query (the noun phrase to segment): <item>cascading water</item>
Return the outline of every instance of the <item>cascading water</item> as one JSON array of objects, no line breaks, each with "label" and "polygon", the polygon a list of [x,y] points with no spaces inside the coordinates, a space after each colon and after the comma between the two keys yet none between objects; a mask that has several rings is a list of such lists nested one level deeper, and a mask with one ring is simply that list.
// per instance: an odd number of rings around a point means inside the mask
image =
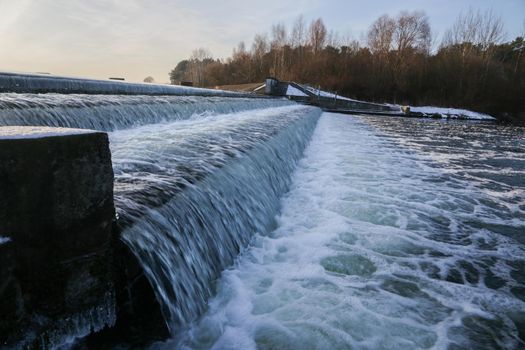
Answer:
[{"label": "cascading water", "polygon": [[[323,114],[317,108],[292,105],[286,100],[274,100],[212,97],[0,94],[0,125],[68,126],[112,131],[110,137],[115,173],[115,199],[124,242],[140,263],[154,291],[174,340],[153,346],[164,348],[322,349],[417,348],[522,348],[525,343],[525,256],[523,216],[525,209],[523,128],[489,124]],[[294,175],[295,166],[309,142],[305,155]],[[94,326],[84,319],[79,324]],[[95,320],[101,326],[108,320]]]},{"label": "cascading water", "polygon": [[246,246],[253,234],[269,232],[279,208],[279,198],[288,188],[291,174],[314,128],[320,112],[317,108],[296,106],[290,106],[204,118],[205,119],[147,126],[113,133],[111,139],[116,181],[115,186],[116,203],[121,221],[126,227],[121,236],[141,262],[161,304],[163,313],[173,332],[193,320],[204,311],[208,297],[213,294],[213,283],[223,269],[231,264],[242,247]]},{"label": "cascading water", "polygon": [[246,110],[272,107],[292,104],[287,100],[282,100],[258,98],[234,98],[191,96],[155,96],[133,95],[96,95],[74,94],[23,94],[5,93],[0,95],[0,126],[22,125],[68,127],[111,131],[155,123],[173,121],[208,115],[230,113]]},{"label": "cascading water", "polygon": [[[207,299],[213,292],[213,282],[255,234],[269,231],[279,207],[279,197],[287,190],[295,164],[299,160],[320,115],[320,109],[296,105],[288,100],[189,96],[164,96],[28,94],[0,93],[0,125],[24,125],[74,127],[109,131],[115,176],[115,198],[123,240],[140,262],[161,306],[167,324],[173,331],[195,319],[204,311]],[[114,321],[87,318],[74,322],[96,330]],[[72,330],[71,337],[86,334]]]},{"label": "cascading water", "polygon": [[232,268],[223,272],[206,314],[170,342],[154,346],[164,349],[523,349],[525,344],[525,147],[525,128],[491,123],[455,122],[355,116],[325,113],[321,118],[294,176],[290,191],[283,198],[277,228],[268,235],[256,235]]}]

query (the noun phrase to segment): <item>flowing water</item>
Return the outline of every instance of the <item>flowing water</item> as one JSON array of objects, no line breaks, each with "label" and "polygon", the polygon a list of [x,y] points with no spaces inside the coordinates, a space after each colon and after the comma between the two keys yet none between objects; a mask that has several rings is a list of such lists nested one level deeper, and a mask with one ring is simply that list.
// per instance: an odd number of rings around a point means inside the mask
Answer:
[{"label": "flowing water", "polygon": [[318,124],[306,153],[294,175],[290,192],[284,198],[276,229],[268,234],[258,234],[230,269],[225,270],[217,284],[217,294],[210,302],[206,314],[169,342],[154,346],[159,348],[196,349],[390,349],[433,348],[466,349],[523,348],[525,336],[525,146],[524,128],[467,122],[450,122],[324,114]]},{"label": "flowing water", "polygon": [[241,98],[206,97],[196,96],[155,96],[133,95],[97,95],[75,94],[27,94],[5,93],[0,95],[0,126],[28,125],[35,126],[45,126],[79,128],[109,131],[131,128],[154,123],[161,123],[205,116],[222,114],[254,109],[288,105],[292,104],[288,100]]},{"label": "flowing water", "polygon": [[224,115],[168,124],[154,125],[116,132],[111,135],[112,152],[115,174],[115,198],[121,224],[127,227],[121,236],[141,262],[160,302],[168,325],[173,331],[193,320],[203,312],[208,298],[213,293],[213,283],[223,269],[231,264],[241,248],[247,245],[253,235],[270,231],[279,208],[279,198],[287,191],[292,173],[313,131],[320,113],[320,109],[295,105]]},{"label": "flowing water", "polygon": [[[123,240],[136,256],[153,287],[168,325],[172,329],[193,320],[202,312],[213,289],[213,282],[256,232],[267,232],[279,207],[279,197],[287,191],[291,175],[312,133],[320,114],[317,108],[298,106],[286,100],[250,98],[231,98],[184,96],[152,96],[49,94],[9,94],[0,94],[0,125],[18,125],[71,127],[109,131],[115,178],[115,199]],[[114,323],[114,299],[101,309],[106,318],[83,315],[65,321],[53,342],[53,347]],[[7,242],[9,238],[0,237],[0,244]]]},{"label": "flowing water", "polygon": [[173,338],[152,347],[171,349],[413,349],[524,348],[525,344],[525,129],[488,123],[323,114],[317,108],[294,105],[285,100],[210,97],[31,94],[0,94],[0,125],[65,126],[109,131],[115,176],[115,198],[123,240],[137,258],[153,288]]}]

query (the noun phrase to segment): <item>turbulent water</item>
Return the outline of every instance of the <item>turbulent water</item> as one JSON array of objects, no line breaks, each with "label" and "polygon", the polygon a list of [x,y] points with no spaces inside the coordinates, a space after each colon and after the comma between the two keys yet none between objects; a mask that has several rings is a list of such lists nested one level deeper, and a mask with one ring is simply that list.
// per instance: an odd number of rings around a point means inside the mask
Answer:
[{"label": "turbulent water", "polygon": [[217,285],[217,295],[210,301],[206,314],[169,342],[154,346],[159,348],[196,349],[406,349],[410,348],[467,349],[523,348],[525,344],[525,146],[524,128],[467,122],[449,122],[324,114],[320,119],[309,146],[294,175],[290,192],[284,197],[276,229],[266,235],[259,233],[237,260],[234,267],[224,271]]},{"label": "turbulent water", "polygon": [[223,269],[231,264],[242,247],[246,246],[254,234],[269,232],[279,208],[279,198],[288,189],[291,175],[313,131],[320,113],[320,109],[295,105],[209,117],[168,124],[157,124],[113,133],[110,138],[115,172],[115,198],[121,225],[127,227],[121,236],[139,259],[156,294],[169,327],[174,330],[194,320],[204,311],[207,299],[213,293],[213,283]]},{"label": "turbulent water", "polygon": [[[291,174],[309,139],[321,111],[315,108],[298,106],[286,100],[255,98],[226,98],[220,97],[33,94],[0,93],[0,126],[58,126],[109,131],[115,176],[115,196],[120,225],[125,228],[122,238],[137,256],[159,299],[167,324],[172,328],[196,318],[202,311],[213,288],[212,284],[222,269],[228,266],[254,233],[268,230],[279,207],[279,198],[287,190]],[[99,330],[107,324],[114,324],[114,298],[109,298],[106,307],[97,309],[102,315],[111,314],[106,319],[94,314],[80,314],[56,326],[60,331],[56,344]],[[0,237],[0,245],[9,242],[8,238]]]},{"label": "turbulent water", "polygon": [[525,348],[525,129],[488,123],[322,114],[318,108],[295,105],[285,100],[212,97],[33,94],[0,94],[0,125],[40,125],[85,128],[109,131],[115,176],[115,198],[123,240],[139,260],[161,306],[173,339],[152,347],[172,349],[429,349]]},{"label": "turbulent water", "polygon": [[253,109],[273,107],[292,104],[285,99],[281,100],[258,98],[236,98],[189,96],[156,96],[134,95],[97,95],[75,94],[28,94],[0,93],[0,126],[28,125],[35,126],[47,126],[92,129],[106,131],[112,131],[156,123],[163,123],[192,118],[236,112]]}]

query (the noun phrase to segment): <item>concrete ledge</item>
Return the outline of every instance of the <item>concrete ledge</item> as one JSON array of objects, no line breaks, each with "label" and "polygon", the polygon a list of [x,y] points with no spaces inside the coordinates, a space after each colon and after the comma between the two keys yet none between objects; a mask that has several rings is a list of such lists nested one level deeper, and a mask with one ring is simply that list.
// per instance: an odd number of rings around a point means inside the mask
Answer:
[{"label": "concrete ledge", "polygon": [[0,72],[0,92],[15,93],[51,93],[74,94],[108,94],[131,95],[176,95],[234,97],[255,97],[262,98],[263,96],[245,93],[229,91],[183,86],[161,84],[139,83],[132,83],[123,81],[111,80],[104,80],[70,77],[42,74]]},{"label": "concrete ledge", "polygon": [[2,240],[0,247],[0,347],[29,348],[54,347],[71,341],[71,337],[79,337],[113,324],[115,320],[114,294],[111,273],[111,239],[115,216],[113,201],[113,174],[107,134],[99,132],[74,129],[22,127],[0,127],[0,236]]},{"label": "concrete ledge", "polygon": [[95,134],[100,132],[91,130],[67,128],[55,127],[33,126],[6,126],[4,127],[0,127],[0,140],[9,141],[28,139],[39,139],[53,137],[58,137],[88,134]]}]

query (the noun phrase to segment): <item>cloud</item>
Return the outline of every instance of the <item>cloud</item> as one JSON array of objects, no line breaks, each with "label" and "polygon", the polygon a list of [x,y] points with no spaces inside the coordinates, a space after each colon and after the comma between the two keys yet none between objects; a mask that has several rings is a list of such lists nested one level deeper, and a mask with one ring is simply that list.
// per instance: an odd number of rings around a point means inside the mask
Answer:
[{"label": "cloud", "polygon": [[[138,81],[151,74],[158,81],[167,81],[168,73],[179,61],[189,56],[194,48],[203,47],[210,49],[215,57],[227,57],[239,41],[245,41],[248,47],[255,33],[268,33],[274,23],[281,22],[290,25],[300,14],[304,14],[307,21],[322,16],[329,29],[334,29],[345,35],[350,31],[354,36],[364,31],[373,20],[383,13],[397,14],[400,10],[426,9],[435,28],[454,19],[458,10],[470,4],[488,6],[491,0],[465,0],[451,1],[446,7],[441,0],[407,0],[403,2],[382,0],[359,1],[327,0],[297,0],[293,1],[275,0],[227,0],[221,1],[191,0],[0,0],[0,69],[31,71],[47,71],[60,74],[81,75],[103,78],[115,74]],[[525,6],[517,0],[509,0],[497,8],[517,15]]]}]

